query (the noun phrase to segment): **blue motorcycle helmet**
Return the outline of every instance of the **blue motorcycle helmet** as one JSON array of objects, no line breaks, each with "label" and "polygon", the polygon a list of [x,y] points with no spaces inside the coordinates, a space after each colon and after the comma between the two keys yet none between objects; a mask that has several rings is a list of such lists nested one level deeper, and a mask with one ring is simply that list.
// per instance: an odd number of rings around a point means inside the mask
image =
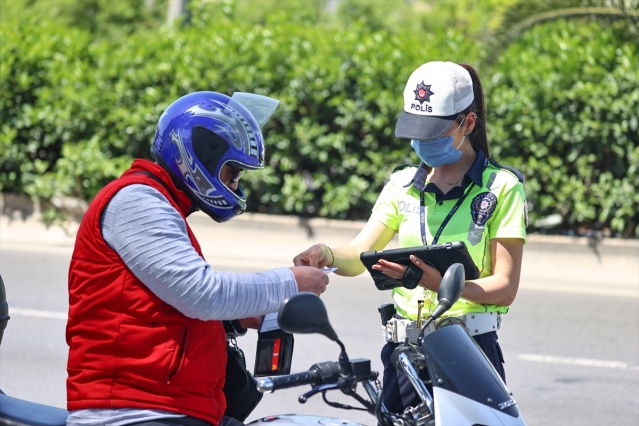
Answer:
[{"label": "blue motorcycle helmet", "polygon": [[265,152],[261,128],[268,120],[280,102],[265,96],[238,92],[231,97],[216,92],[202,91],[188,94],[174,101],[160,117],[151,150],[151,157],[170,174],[178,186],[189,194],[197,207],[217,222],[225,222],[246,211],[246,195],[240,184],[234,191],[221,178],[221,172],[225,164],[235,169],[238,175],[245,170],[255,170],[263,168],[265,163]]}]

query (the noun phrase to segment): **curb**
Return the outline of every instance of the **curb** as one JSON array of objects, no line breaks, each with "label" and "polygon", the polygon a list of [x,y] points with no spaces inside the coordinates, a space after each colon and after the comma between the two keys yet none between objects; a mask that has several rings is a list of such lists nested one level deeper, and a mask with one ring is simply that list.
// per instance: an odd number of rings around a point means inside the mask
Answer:
[{"label": "curb", "polygon": [[[325,241],[330,244],[338,245],[350,242],[364,226],[365,221],[351,221],[320,218],[305,218],[293,216],[246,213],[224,224],[218,224],[200,211],[189,217],[189,223],[196,231],[199,239],[200,232],[234,240],[246,239],[256,241],[268,234],[270,242],[297,244],[298,251],[315,242]],[[52,199],[51,204],[67,213],[69,219],[51,226],[44,224],[42,212],[43,206],[27,197],[10,194],[0,194],[0,241],[28,244],[73,245],[76,231],[87,204],[71,198]],[[639,259],[639,240],[627,239],[597,238],[574,236],[556,236],[537,234],[528,234],[525,251],[555,252],[593,255],[597,257],[608,256],[629,256]]]}]

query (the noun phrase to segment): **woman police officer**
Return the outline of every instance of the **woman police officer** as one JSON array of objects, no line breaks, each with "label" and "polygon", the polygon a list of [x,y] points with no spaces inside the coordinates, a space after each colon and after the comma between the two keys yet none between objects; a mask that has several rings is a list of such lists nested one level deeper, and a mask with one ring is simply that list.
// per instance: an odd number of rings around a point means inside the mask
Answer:
[{"label": "woman police officer", "polygon": [[[365,270],[358,256],[364,251],[383,249],[397,233],[400,247],[459,241],[465,242],[480,273],[479,279],[467,280],[461,298],[445,315],[482,321],[482,326],[476,329],[466,324],[474,338],[504,380],[503,359],[496,332],[502,314],[507,312],[517,293],[526,232],[526,204],[522,178],[516,170],[502,167],[490,157],[486,129],[486,114],[482,86],[477,73],[471,66],[435,61],[423,64],[410,75],[404,90],[404,107],[397,122],[395,134],[399,138],[411,140],[411,145],[422,163],[417,166],[402,166],[395,169],[376,202],[369,220],[353,241],[344,246],[330,247],[322,243],[314,245],[294,258],[294,265],[327,266],[338,267],[336,274],[354,277]],[[442,277],[438,270],[412,256],[410,261],[423,272],[416,289],[394,288],[392,293],[398,317],[415,321],[423,301],[422,317],[426,319],[436,306],[436,296]],[[405,377],[396,370],[389,358],[398,342],[388,341],[381,352],[384,366],[383,399],[387,409],[397,412],[420,401]],[[401,281],[408,266],[381,260],[372,268]]]}]

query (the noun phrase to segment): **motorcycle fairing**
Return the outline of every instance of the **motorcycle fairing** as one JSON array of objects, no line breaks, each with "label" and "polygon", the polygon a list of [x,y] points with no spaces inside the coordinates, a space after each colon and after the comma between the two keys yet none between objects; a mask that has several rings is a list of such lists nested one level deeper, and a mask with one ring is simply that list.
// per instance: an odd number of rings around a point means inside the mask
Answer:
[{"label": "motorcycle fairing", "polygon": [[0,424],[5,425],[28,425],[51,426],[65,426],[68,413],[65,409],[23,400],[6,395],[0,389]]},{"label": "motorcycle fairing", "polygon": [[434,390],[435,399],[434,408],[436,425],[462,425],[485,426],[525,426],[525,422],[522,417],[513,417],[496,409],[476,402],[465,397],[437,386]]},{"label": "motorcycle fairing", "polygon": [[521,417],[518,408],[503,381],[478,345],[461,325],[453,324],[439,329],[425,337],[422,346],[435,395],[438,387],[470,399],[513,417]]},{"label": "motorcycle fairing", "polygon": [[261,418],[248,423],[247,426],[252,425],[266,425],[291,426],[365,426],[361,424],[347,420],[328,417],[305,415],[289,414],[287,415],[280,415]]}]

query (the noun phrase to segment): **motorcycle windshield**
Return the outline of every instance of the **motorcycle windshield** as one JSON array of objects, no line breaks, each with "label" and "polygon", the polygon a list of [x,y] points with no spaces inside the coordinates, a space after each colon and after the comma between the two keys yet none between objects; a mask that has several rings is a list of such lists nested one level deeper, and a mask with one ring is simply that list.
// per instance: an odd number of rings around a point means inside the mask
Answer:
[{"label": "motorcycle windshield", "polygon": [[506,387],[503,381],[478,345],[461,325],[456,324],[443,327],[425,337],[422,346],[422,350],[426,358],[426,362],[433,386],[440,387],[483,404],[514,417],[519,417],[520,414],[515,402]]}]

